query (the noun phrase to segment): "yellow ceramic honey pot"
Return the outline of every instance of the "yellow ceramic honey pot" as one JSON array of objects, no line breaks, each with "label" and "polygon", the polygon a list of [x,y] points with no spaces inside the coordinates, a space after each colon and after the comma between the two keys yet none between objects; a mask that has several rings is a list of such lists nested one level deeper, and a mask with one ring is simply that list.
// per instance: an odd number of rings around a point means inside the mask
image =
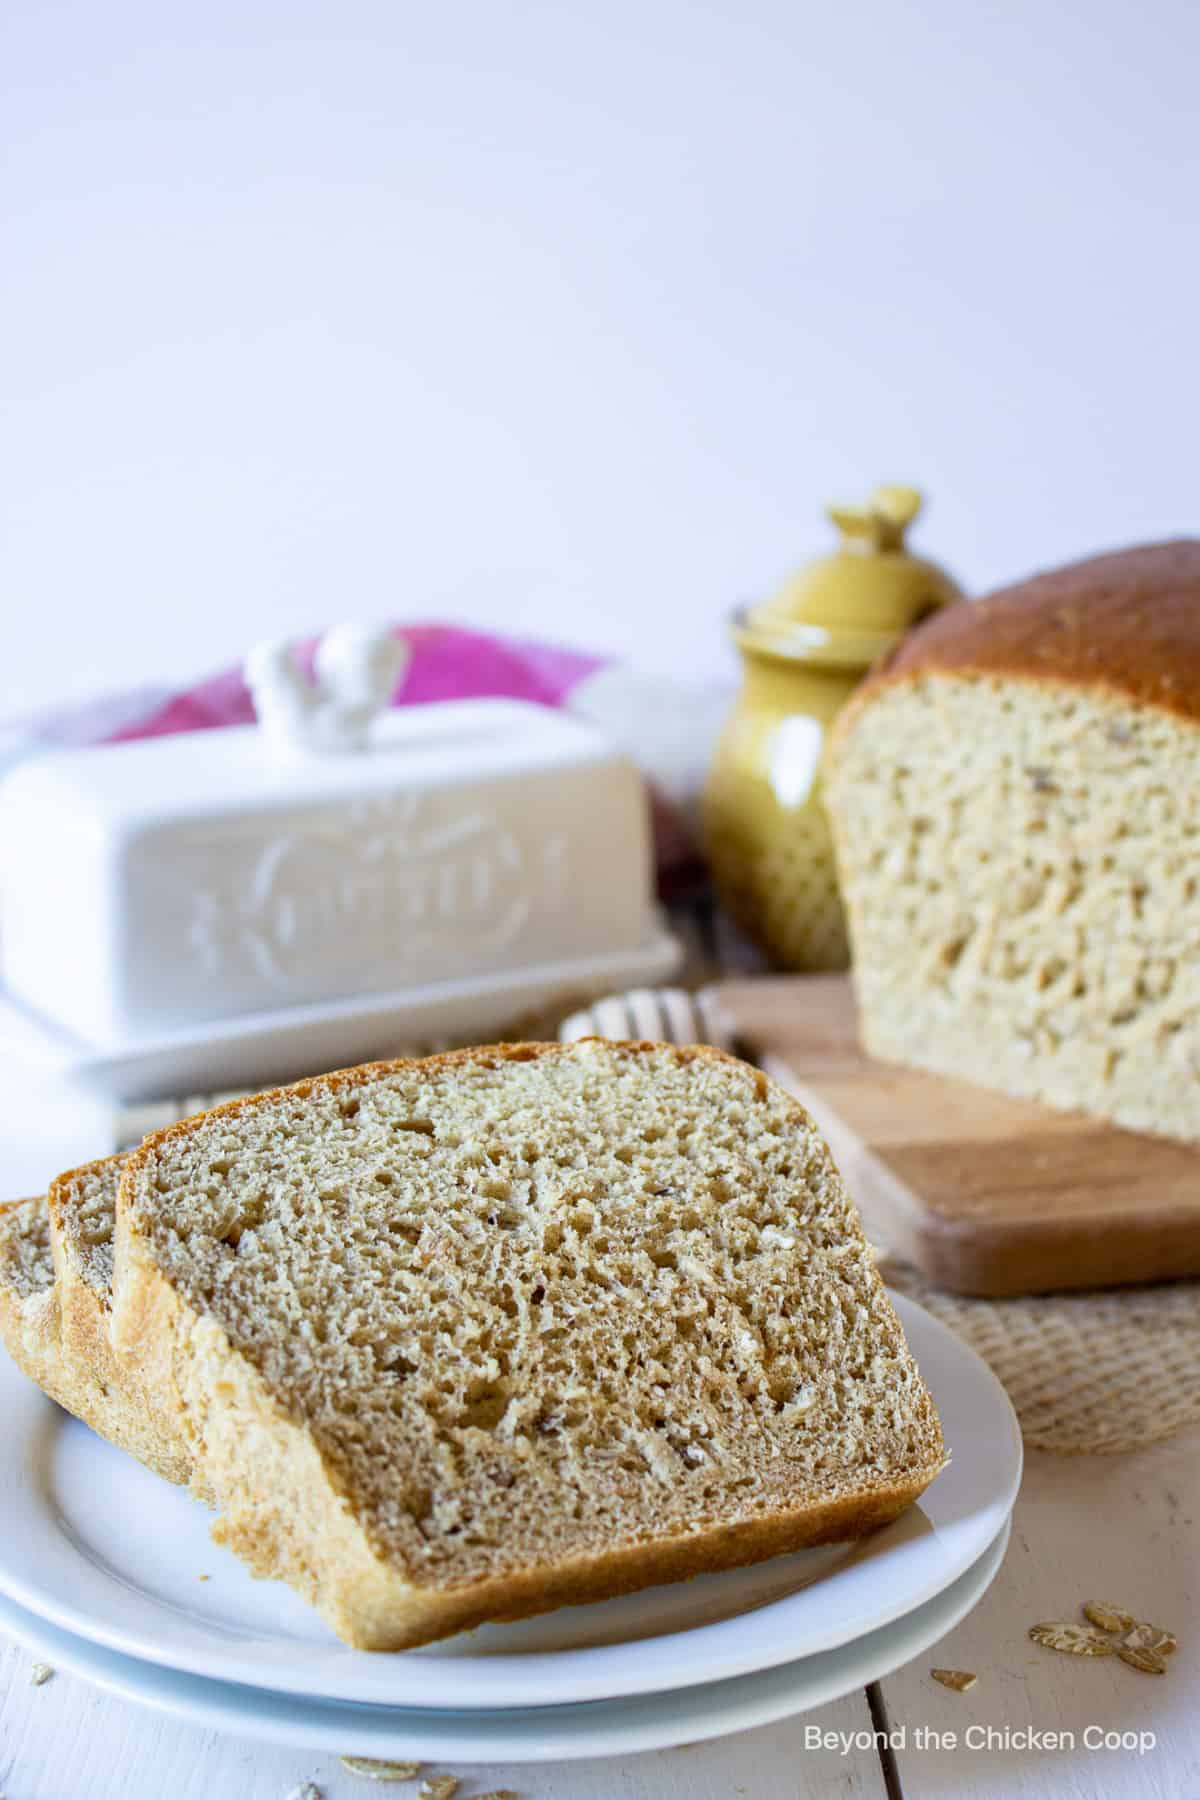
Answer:
[{"label": "yellow ceramic honey pot", "polygon": [[740,926],[778,966],[801,971],[845,968],[849,953],[828,825],[820,795],[819,769],[828,725],[870,666],[915,623],[963,595],[952,579],[937,566],[906,551],[903,536],[923,505],[920,493],[908,487],[878,487],[866,507],[827,509],[843,540],[837,551],[801,569],[772,600],[737,612],[732,633],[744,660],[744,685],[720,739],[704,795],[704,836],[718,896]]}]

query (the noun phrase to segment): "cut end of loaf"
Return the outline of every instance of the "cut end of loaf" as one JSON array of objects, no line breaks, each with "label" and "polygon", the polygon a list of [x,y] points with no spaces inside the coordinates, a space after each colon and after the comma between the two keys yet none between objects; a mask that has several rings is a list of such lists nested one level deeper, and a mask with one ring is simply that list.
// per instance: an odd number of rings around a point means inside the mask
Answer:
[{"label": "cut end of loaf", "polygon": [[[288,1575],[355,1641],[394,1648],[490,1618],[628,1589],[875,1528],[917,1496],[944,1460],[939,1424],[825,1144],[801,1108],[757,1071],[713,1050],[590,1042],[568,1046],[510,1046],[348,1072],[228,1107],[160,1134],[132,1158],[121,1198],[117,1332],[134,1357],[145,1312],[130,1300],[140,1281],[169,1296],[199,1372],[180,1389],[200,1461],[229,1514],[226,1534],[264,1572]],[[364,1561],[343,1546],[335,1568],[324,1559],[311,1476],[287,1484],[310,1451],[339,1512],[361,1533]],[[363,1588],[390,1581],[408,1599],[390,1612]],[[272,1457],[274,1495],[255,1485],[254,1460]]]},{"label": "cut end of loaf", "polygon": [[854,948],[854,976],[868,1051],[1065,1109],[1081,1109],[1137,1130],[1200,1140],[1200,997],[1195,978],[1195,940],[1200,910],[1197,869],[1196,725],[1166,711],[1133,703],[1112,692],[1039,679],[928,672],[884,683],[855,710],[836,746],[827,785]]}]

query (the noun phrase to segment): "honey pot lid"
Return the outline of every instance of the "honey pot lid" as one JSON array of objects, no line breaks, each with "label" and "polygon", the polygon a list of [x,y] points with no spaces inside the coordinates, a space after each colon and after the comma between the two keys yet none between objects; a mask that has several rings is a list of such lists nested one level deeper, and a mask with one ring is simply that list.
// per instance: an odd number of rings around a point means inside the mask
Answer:
[{"label": "honey pot lid", "polygon": [[865,507],[830,506],[826,512],[841,534],[841,545],[832,553],[805,565],[769,600],[742,610],[734,619],[734,637],[741,647],[786,659],[846,666],[869,666],[915,624],[944,605],[962,598],[962,590],[941,567],[907,550],[904,535],[921,510],[924,497],[915,488],[887,485],[876,488]]}]

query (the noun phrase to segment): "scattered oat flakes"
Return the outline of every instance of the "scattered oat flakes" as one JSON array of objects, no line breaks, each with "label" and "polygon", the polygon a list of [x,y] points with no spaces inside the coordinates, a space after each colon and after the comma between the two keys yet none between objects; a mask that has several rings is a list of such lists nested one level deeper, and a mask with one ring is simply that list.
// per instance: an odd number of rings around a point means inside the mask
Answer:
[{"label": "scattered oat flakes", "polygon": [[30,1681],[32,1685],[40,1687],[49,1681],[54,1673],[54,1669],[46,1663],[39,1662],[32,1665],[30,1676]]},{"label": "scattered oat flakes", "polygon": [[312,1782],[306,1781],[294,1788],[287,1797],[287,1800],[322,1800],[321,1790]]},{"label": "scattered oat flakes", "polygon": [[1135,1617],[1124,1609],[1105,1602],[1091,1601],[1083,1605],[1082,1611],[1086,1619],[1103,1631],[1113,1633],[1130,1631],[1136,1623]]},{"label": "scattered oat flakes", "polygon": [[378,1783],[412,1781],[420,1772],[421,1764],[415,1761],[402,1762],[364,1758],[355,1756],[343,1756],[340,1760],[344,1768],[349,1772],[370,1781]]},{"label": "scattered oat flakes", "polygon": [[1028,1636],[1042,1646],[1069,1654],[1095,1657],[1112,1655],[1115,1647],[1109,1639],[1090,1626],[1082,1626],[1068,1622],[1046,1622],[1029,1627]]},{"label": "scattered oat flakes", "polygon": [[1123,1643],[1117,1646],[1116,1654],[1124,1663],[1144,1673],[1158,1675],[1165,1674],[1167,1666],[1165,1658],[1155,1650],[1140,1646],[1130,1646]]},{"label": "scattered oat flakes", "polygon": [[[475,1800],[519,1800],[514,1790],[505,1789],[503,1790],[491,1790],[475,1797]],[[1,1795],[0,1800],[4,1800]]]},{"label": "scattered oat flakes", "polygon": [[1174,1653],[1178,1647],[1178,1640],[1174,1633],[1146,1622],[1136,1624],[1121,1640],[1122,1647],[1151,1650],[1161,1656],[1168,1656]]},{"label": "scattered oat flakes", "polygon": [[448,1775],[428,1778],[423,1781],[418,1791],[417,1800],[453,1800],[460,1784],[457,1778]]},{"label": "scattered oat flakes", "polygon": [[975,1673],[965,1671],[939,1668],[934,1668],[929,1672],[933,1678],[944,1686],[958,1692],[968,1691],[976,1685],[978,1677]]},{"label": "scattered oat flakes", "polygon": [[211,1576],[206,1573],[202,1573],[197,1576],[197,1580],[202,1583],[210,1582]]}]

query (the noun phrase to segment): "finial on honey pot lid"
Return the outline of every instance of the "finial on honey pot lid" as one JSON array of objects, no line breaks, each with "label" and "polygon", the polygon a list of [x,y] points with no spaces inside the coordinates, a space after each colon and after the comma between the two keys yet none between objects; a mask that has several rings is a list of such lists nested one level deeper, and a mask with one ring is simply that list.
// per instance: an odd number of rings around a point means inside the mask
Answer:
[{"label": "finial on honey pot lid", "polygon": [[842,533],[845,546],[878,552],[903,550],[905,532],[918,516],[923,506],[923,495],[916,488],[884,485],[877,487],[865,507],[827,506],[827,515]]},{"label": "finial on honey pot lid", "polygon": [[314,752],[342,753],[366,750],[373,719],[388,706],[410,658],[407,645],[385,628],[346,623],[330,628],[316,647],[313,679],[300,666],[291,640],[273,640],[259,645],[246,656],[242,671],[251,693],[260,729],[271,751],[286,756]]},{"label": "finial on honey pot lid", "polygon": [[741,648],[779,658],[846,667],[867,667],[914,624],[946,604],[963,598],[962,590],[941,567],[907,550],[904,534],[922,510],[923,496],[917,488],[887,483],[876,488],[864,506],[832,505],[825,510],[843,539],[835,551],[802,567],[773,598],[735,616],[734,635]]}]

